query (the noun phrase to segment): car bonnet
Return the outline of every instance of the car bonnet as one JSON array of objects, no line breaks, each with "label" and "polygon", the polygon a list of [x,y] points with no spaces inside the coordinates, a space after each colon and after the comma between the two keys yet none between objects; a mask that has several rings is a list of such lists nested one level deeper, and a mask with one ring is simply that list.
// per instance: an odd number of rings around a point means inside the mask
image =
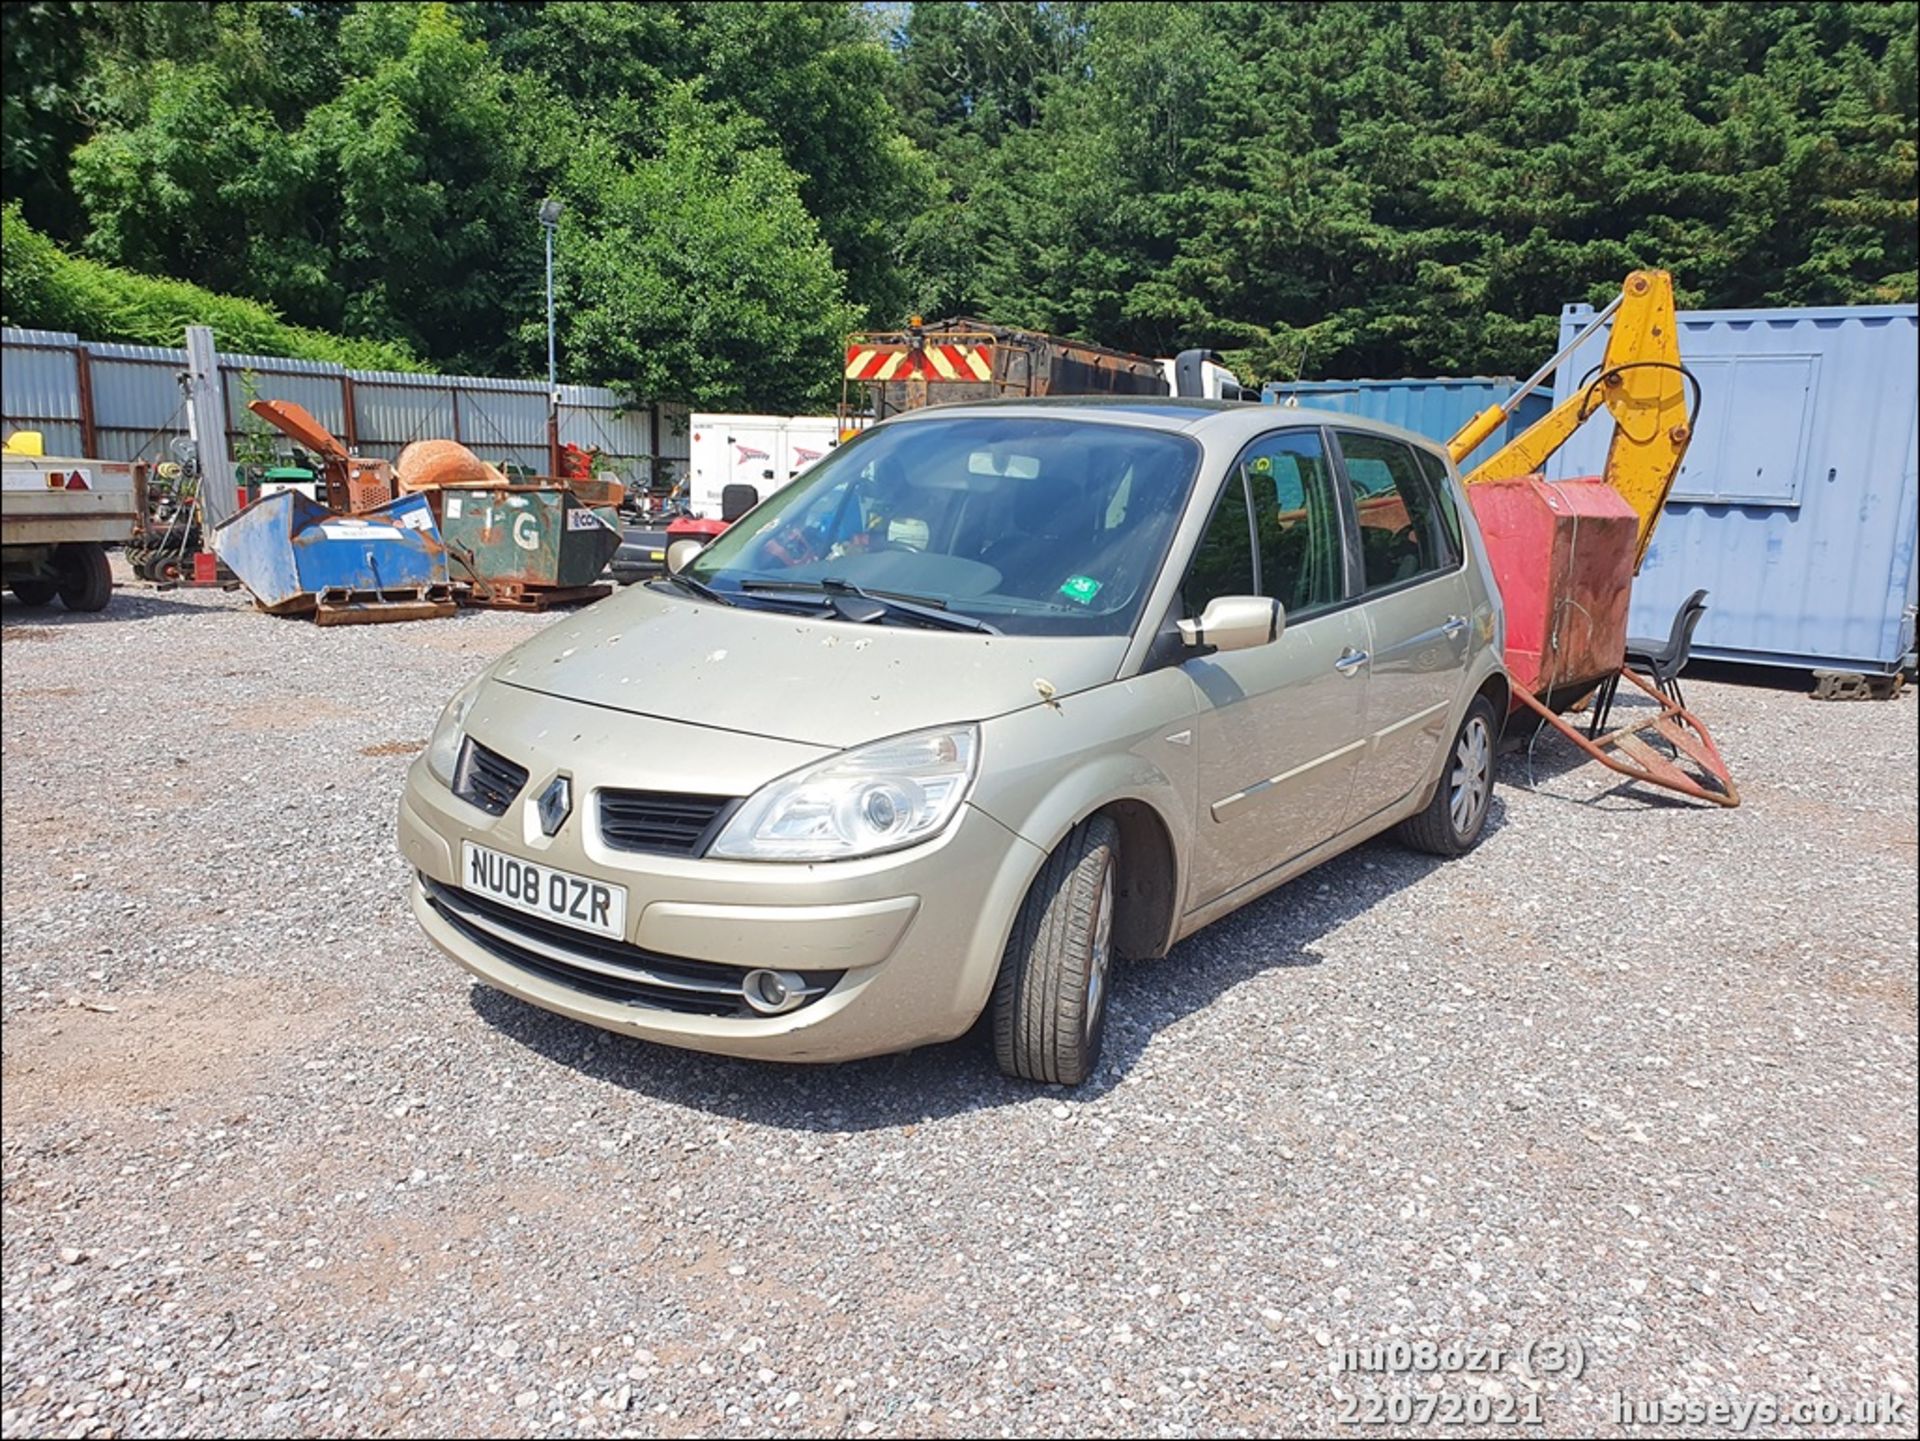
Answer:
[{"label": "car bonnet", "polygon": [[1113,679],[1128,647],[1127,637],[1042,637],[1002,636],[817,619],[768,609],[733,608],[636,586],[552,626],[504,657],[490,674],[502,684],[641,715],[838,749],[941,724],[978,720],[1064,697]]}]

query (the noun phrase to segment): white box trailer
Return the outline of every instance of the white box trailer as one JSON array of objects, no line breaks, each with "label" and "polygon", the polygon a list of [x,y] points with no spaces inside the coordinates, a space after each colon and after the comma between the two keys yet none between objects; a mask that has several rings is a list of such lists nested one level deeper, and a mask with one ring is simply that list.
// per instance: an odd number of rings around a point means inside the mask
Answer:
[{"label": "white box trailer", "polygon": [[838,443],[839,425],[834,417],[694,413],[690,427],[690,480],[687,500],[694,514],[704,519],[726,519],[724,497],[728,486],[752,486],[758,499],[764,499],[815,463]]},{"label": "white box trailer", "polygon": [[144,467],[132,463],[32,455],[24,444],[6,451],[0,485],[0,577],[21,603],[41,607],[57,596],[69,610],[96,611],[106,607],[113,584],[105,546],[130,540],[141,519],[145,504]]}]

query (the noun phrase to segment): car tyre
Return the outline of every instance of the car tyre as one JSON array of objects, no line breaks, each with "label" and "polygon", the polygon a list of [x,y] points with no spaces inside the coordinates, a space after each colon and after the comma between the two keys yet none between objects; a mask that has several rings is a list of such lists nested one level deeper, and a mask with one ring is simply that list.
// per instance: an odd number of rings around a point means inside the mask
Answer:
[{"label": "car tyre", "polygon": [[54,581],[39,579],[25,579],[11,582],[8,588],[17,600],[24,605],[38,607],[49,604],[57,592],[57,585]]},{"label": "car tyre", "polygon": [[1498,726],[1493,704],[1484,696],[1476,696],[1449,746],[1441,776],[1432,799],[1422,812],[1399,825],[1396,836],[1413,849],[1444,857],[1457,857],[1475,848],[1484,832],[1492,794]]},{"label": "car tyre", "polygon": [[56,556],[58,594],[67,610],[82,612],[96,612],[105,608],[111,598],[112,576],[109,560],[103,547],[91,544],[74,544],[61,547]]},{"label": "car tyre", "polygon": [[1097,1064],[1105,1026],[1112,965],[1113,914],[1117,888],[1118,828],[1108,817],[1094,816],[1076,827],[1047,860],[1024,901],[1005,950],[991,1004],[995,1060],[1003,1072],[1029,1080],[1073,1086],[1085,1081]]}]

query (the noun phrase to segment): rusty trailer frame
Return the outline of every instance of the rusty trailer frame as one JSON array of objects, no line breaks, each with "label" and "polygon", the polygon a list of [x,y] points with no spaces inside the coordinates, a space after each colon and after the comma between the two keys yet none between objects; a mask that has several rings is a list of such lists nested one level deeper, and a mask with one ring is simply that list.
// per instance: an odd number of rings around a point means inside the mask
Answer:
[{"label": "rusty trailer frame", "polygon": [[[1631,668],[1623,665],[1617,675],[1603,682],[1603,691],[1624,677],[1659,704],[1659,712],[1598,735],[1583,733],[1539,698],[1520,687],[1514,688],[1514,699],[1560,733],[1590,758],[1630,779],[1674,791],[1690,798],[1726,808],[1740,805],[1740,793],[1705,724],[1681,703],[1665,694]],[[1655,748],[1654,738],[1665,741],[1674,753],[1671,759]],[[1679,764],[1683,757],[1696,771],[1692,775]],[[1597,697],[1588,704],[1605,706]]]}]

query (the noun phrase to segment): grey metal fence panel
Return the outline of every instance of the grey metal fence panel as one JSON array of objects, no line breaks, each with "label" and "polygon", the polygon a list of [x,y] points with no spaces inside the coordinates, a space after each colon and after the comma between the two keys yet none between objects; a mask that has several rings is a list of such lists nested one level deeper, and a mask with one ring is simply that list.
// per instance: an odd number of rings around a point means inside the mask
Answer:
[{"label": "grey metal fence panel", "polygon": [[[460,439],[488,461],[540,474],[548,472],[548,394],[540,380],[346,370],[330,363],[224,352],[220,357],[230,440],[254,424],[246,414],[248,375],[259,398],[293,400],[364,455],[394,459],[414,439]],[[69,333],[4,329],[6,427],[45,431],[48,447],[83,450],[82,354],[90,372],[95,448],[102,459],[169,459],[169,441],[188,432],[177,376],[187,367],[184,349],[85,342]],[[615,392],[601,387],[564,385],[559,388],[559,440],[601,452],[602,464],[632,486],[670,482],[685,471],[690,455],[688,407],[673,404],[624,406]]]},{"label": "grey metal fence panel", "polygon": [[544,454],[547,443],[547,406],[544,394],[538,390],[509,391],[493,387],[472,387],[460,386],[464,442],[476,450],[504,447],[532,448]]},{"label": "grey metal fence panel", "polygon": [[664,460],[675,462],[684,467],[691,462],[691,407],[685,404],[663,403],[657,407],[660,417],[657,454]]},{"label": "grey metal fence panel", "polygon": [[552,471],[547,444],[547,403],[544,388],[523,383],[511,388],[498,383],[469,384],[463,379],[457,386],[462,441],[484,459],[498,466],[518,466],[539,475]]},{"label": "grey metal fence panel", "polygon": [[336,362],[326,362],[303,359],[221,351],[220,356],[221,364],[237,369],[252,369],[292,376],[329,377],[338,378],[348,372]]},{"label": "grey metal fence panel", "polygon": [[301,405],[331,432],[344,438],[349,434],[345,404],[345,371],[338,367],[321,368],[310,362],[275,360],[267,357],[223,355],[221,365],[229,435],[265,428],[277,438],[279,433],[248,411],[250,385],[257,399],[289,401]]},{"label": "grey metal fence panel", "polygon": [[57,455],[83,455],[82,413],[75,350],[59,344],[62,337],[53,332],[26,332],[8,329],[6,335],[3,387],[6,435],[21,430],[41,432],[46,453]]},{"label": "grey metal fence panel", "polygon": [[188,430],[184,399],[178,378],[185,365],[184,352],[173,358],[147,347],[115,347],[120,353],[103,356],[97,348],[91,352],[90,373],[95,421],[95,447],[101,459],[157,462],[171,458],[170,441]]},{"label": "grey metal fence panel", "polygon": [[442,378],[354,372],[353,393],[356,441],[363,454],[395,461],[406,444],[420,438],[462,438],[453,394]]},{"label": "grey metal fence panel", "polygon": [[607,398],[594,397],[571,400],[563,394],[558,412],[558,429],[561,442],[599,450],[609,459],[631,460],[653,455],[651,416],[646,408],[638,408],[622,412]]},{"label": "grey metal fence panel", "polygon": [[9,347],[18,346],[34,346],[72,348],[80,344],[79,337],[75,333],[7,326],[0,328],[0,342]]},{"label": "grey metal fence panel", "polygon": [[139,361],[170,365],[177,369],[185,369],[187,365],[187,354],[184,347],[162,347],[109,342],[76,342],[95,359],[109,359]]},{"label": "grey metal fence panel", "polygon": [[85,457],[85,448],[82,429],[78,421],[40,420],[17,422],[10,417],[5,424],[3,438],[10,437],[18,430],[38,431],[42,437],[43,453],[52,456]]}]

